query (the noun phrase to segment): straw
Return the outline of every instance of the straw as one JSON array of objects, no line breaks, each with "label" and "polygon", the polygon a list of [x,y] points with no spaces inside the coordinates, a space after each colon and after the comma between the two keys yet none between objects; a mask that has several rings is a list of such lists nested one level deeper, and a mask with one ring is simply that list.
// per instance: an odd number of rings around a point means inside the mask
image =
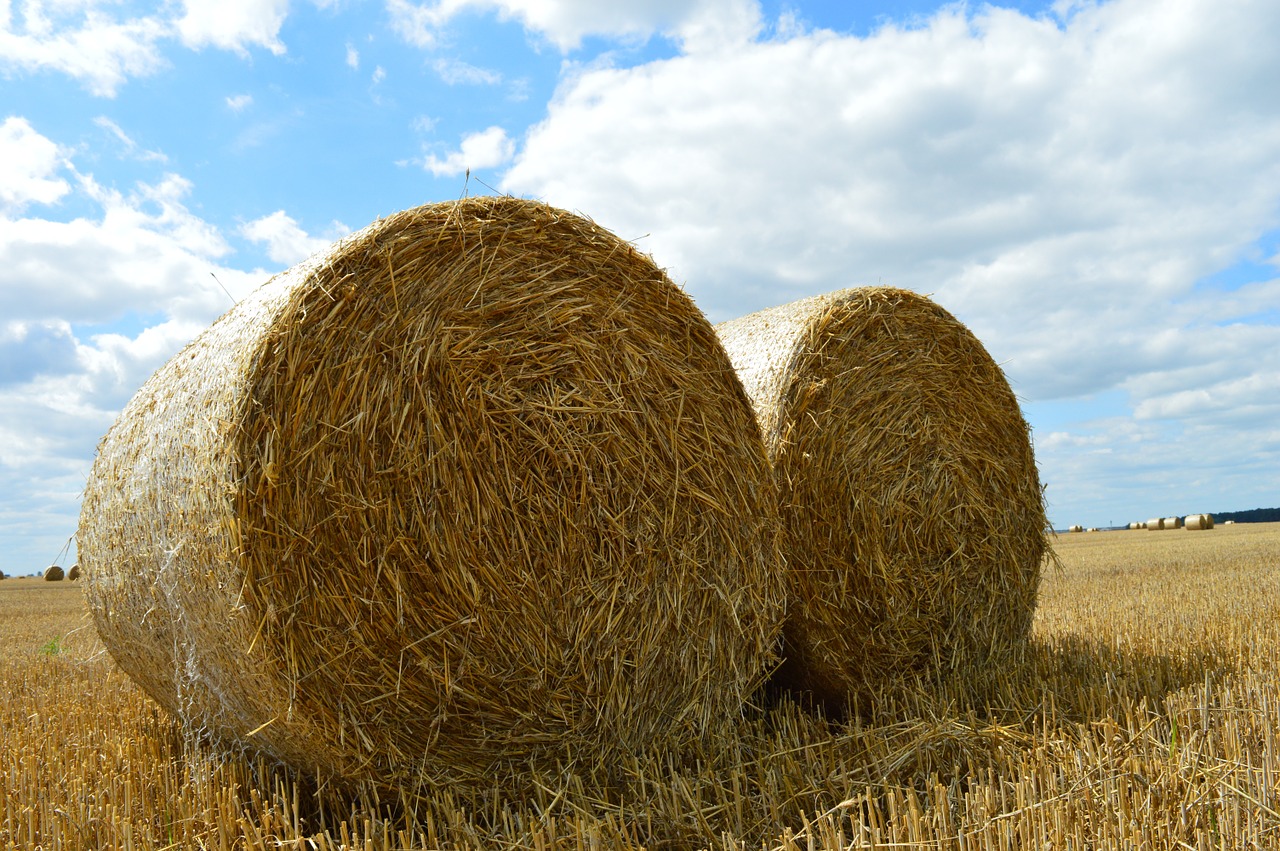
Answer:
[{"label": "straw", "polygon": [[942,308],[920,295],[892,288],[862,288],[802,300],[716,326],[753,402],[775,470],[790,588],[780,686],[808,693],[838,711],[852,699],[875,698],[920,678],[977,677],[1013,660],[1025,645],[1034,610],[1048,526],[1028,428],[1003,373],[973,334]]},{"label": "straw", "polygon": [[734,719],[775,662],[784,596],[769,462],[748,401],[709,323],[646,255],[580,216],[514,198],[477,198],[411,209],[382,220],[263,285],[171,361],[138,392],[104,440],[86,491],[78,540],[96,626],[121,667],[187,725],[257,749],[320,777],[373,783],[402,795],[436,784],[482,782],[556,764],[605,771],[624,756],[702,739]]}]

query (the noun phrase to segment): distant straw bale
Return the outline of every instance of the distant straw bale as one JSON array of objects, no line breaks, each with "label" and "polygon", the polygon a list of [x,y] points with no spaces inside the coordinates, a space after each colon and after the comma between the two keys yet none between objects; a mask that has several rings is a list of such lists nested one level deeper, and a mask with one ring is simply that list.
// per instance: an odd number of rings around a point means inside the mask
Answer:
[{"label": "distant straw bale", "polygon": [[42,578],[46,581],[63,581],[65,574],[63,568],[55,564],[48,567],[43,571]]},{"label": "distant straw bale", "polygon": [[1080,525],[1071,525],[1068,531],[1071,533],[1078,533],[1084,531],[1084,527]]},{"label": "distant straw bale", "polygon": [[776,680],[781,687],[808,693],[837,710],[852,697],[871,699],[918,677],[977,674],[1003,665],[1022,650],[1030,628],[1047,540],[1047,519],[1027,425],[1003,373],[975,336],[949,313],[923,296],[890,287],[846,290],[773,308],[716,326],[756,410],[774,466],[791,591],[785,628],[785,660]]},{"label": "distant straw bale", "polygon": [[1155,531],[1164,529],[1165,520],[1162,518],[1151,518],[1146,523],[1146,529],[1150,531]]},{"label": "distant straw bale", "polygon": [[78,563],[74,563],[67,572],[67,580],[75,581],[79,579],[81,575],[81,571]]},{"label": "distant straw bale", "polygon": [[648,257],[583,217],[513,198],[475,198],[408,210],[377,222],[257,289],[166,365],[134,397],[103,441],[87,486],[77,539],[95,624],[119,665],[187,726],[255,747],[307,773],[412,792],[416,786],[500,781],[533,767],[572,763],[582,771],[614,769],[631,753],[682,745],[733,721],[775,662],[784,598],[770,467],[748,400],[708,321]]},{"label": "distant straw bale", "polygon": [[1184,523],[1184,528],[1188,530],[1210,530],[1214,528],[1214,520],[1211,514],[1195,514],[1186,516]]},{"label": "distant straw bale", "polygon": [[1170,517],[1164,518],[1164,529],[1178,529],[1182,527],[1182,518],[1179,516]]}]

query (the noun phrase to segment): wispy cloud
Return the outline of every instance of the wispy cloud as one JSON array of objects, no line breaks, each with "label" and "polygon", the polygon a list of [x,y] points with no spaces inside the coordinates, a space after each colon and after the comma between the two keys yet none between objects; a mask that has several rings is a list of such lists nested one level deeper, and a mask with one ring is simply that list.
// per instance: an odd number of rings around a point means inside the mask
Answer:
[{"label": "wispy cloud", "polygon": [[95,125],[105,130],[122,144],[126,157],[146,162],[168,163],[168,156],[161,152],[142,149],[128,134],[113,121],[104,116],[99,116],[94,119]]},{"label": "wispy cloud", "polygon": [[682,41],[688,48],[743,42],[760,30],[761,12],[758,0],[693,0],[689,2],[604,3],[598,2],[547,2],[543,0],[427,0],[417,3],[406,0],[388,0],[387,7],[394,26],[407,42],[430,50],[438,46],[441,33],[454,17],[468,11],[495,11],[500,20],[515,20],[530,32],[566,51],[578,48],[587,36],[598,36],[642,42],[654,34],[663,34]]},{"label": "wispy cloud", "polygon": [[439,58],[432,63],[433,68],[442,81],[449,85],[467,84],[472,85],[496,85],[501,83],[503,78],[500,72],[489,69],[481,68],[456,59]]}]

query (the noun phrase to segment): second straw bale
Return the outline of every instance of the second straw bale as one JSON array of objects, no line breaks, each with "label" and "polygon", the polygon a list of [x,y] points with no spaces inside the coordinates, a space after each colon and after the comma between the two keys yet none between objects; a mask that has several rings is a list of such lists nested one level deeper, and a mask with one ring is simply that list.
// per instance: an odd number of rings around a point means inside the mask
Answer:
[{"label": "second straw bale", "polygon": [[1045,510],[1027,424],[999,366],[965,326],[931,300],[904,290],[874,287],[845,290],[765,310],[716,327],[751,399],[775,470],[790,588],[780,685],[810,694],[837,710],[851,699],[873,699],[914,679],[959,676],[977,682],[1024,647],[1032,619],[1047,540]]}]

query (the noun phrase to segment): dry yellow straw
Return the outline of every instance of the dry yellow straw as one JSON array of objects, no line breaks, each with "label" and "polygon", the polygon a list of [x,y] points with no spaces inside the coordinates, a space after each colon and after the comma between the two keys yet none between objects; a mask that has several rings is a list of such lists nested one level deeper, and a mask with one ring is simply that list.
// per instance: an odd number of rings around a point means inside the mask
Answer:
[{"label": "dry yellow straw", "polygon": [[709,323],[650,259],[592,222],[542,204],[508,198],[478,198],[408,210],[378,222],[262,286],[158,372],[133,399],[103,441],[85,496],[77,542],[97,628],[120,666],[189,726],[262,750],[304,771],[403,790],[417,784],[487,782],[527,765],[611,766],[631,752],[680,745],[734,718],[775,661],[784,600],[769,463],[748,401]]},{"label": "dry yellow straw", "polygon": [[918,677],[980,674],[1009,660],[1026,643],[1047,542],[1047,522],[1028,429],[1004,375],[974,335],[942,308],[915,293],[889,288],[849,289],[781,306],[720,325],[716,328],[753,402],[775,470],[791,590],[779,682],[840,708],[852,697],[873,697]]}]

